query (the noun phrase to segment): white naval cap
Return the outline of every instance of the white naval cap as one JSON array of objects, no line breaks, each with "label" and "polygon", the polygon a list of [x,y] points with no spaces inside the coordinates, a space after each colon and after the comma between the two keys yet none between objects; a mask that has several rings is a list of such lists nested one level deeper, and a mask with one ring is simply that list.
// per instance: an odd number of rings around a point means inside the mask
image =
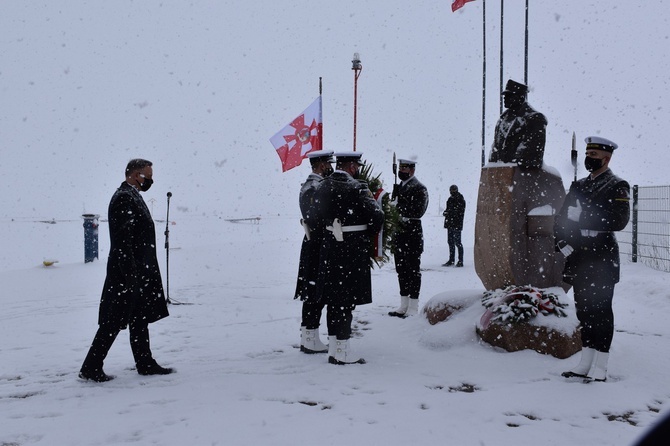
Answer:
[{"label": "white naval cap", "polygon": [[326,150],[321,150],[317,151],[313,151],[306,154],[310,161],[317,162],[325,161],[328,162],[334,162],[333,156],[335,152]]},{"label": "white naval cap", "polygon": [[338,162],[357,162],[360,166],[364,165],[361,159],[363,153],[352,151],[344,151],[340,152],[335,152],[335,156]]},{"label": "white naval cap", "polygon": [[584,139],[587,145],[586,149],[594,149],[606,151],[612,153],[616,148],[617,150],[618,145],[612,141],[608,140],[608,139],[596,136],[590,136]]},{"label": "white naval cap", "polygon": [[406,165],[412,167],[413,167],[418,163],[414,160],[404,159],[399,159],[398,161],[399,165]]}]

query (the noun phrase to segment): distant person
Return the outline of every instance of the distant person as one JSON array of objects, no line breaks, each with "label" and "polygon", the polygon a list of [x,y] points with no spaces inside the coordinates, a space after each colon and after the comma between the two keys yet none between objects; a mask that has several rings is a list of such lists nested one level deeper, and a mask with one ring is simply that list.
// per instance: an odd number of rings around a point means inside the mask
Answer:
[{"label": "distant person", "polygon": [[299,203],[302,216],[301,223],[306,231],[302,242],[295,298],[303,301],[302,308],[301,335],[301,351],[308,354],[328,352],[328,346],[321,341],[319,334],[320,319],[326,303],[318,300],[316,294],[316,286],[319,264],[319,253],[323,239],[325,228],[323,224],[319,224],[316,205],[314,197],[317,188],[322,179],[333,173],[333,151],[322,151],[308,152],[311,168],[311,172],[302,186],[299,195]]},{"label": "distant person", "polygon": [[545,148],[547,119],[543,114],[533,109],[527,102],[528,86],[509,79],[503,92],[502,92],[505,110],[496,125],[493,143],[489,161],[494,162],[516,163],[522,168],[541,168],[543,164],[543,157]]},{"label": "distant person", "polygon": [[107,266],[107,274],[104,284],[100,303],[98,321],[99,327],[79,373],[79,378],[103,383],[114,378],[103,371],[103,362],[120,330],[129,327],[130,343],[137,370],[140,375],[163,375],[172,373],[174,369],[161,367],[154,359],[151,351],[148,324],[169,316],[157,258],[155,228],[151,214],[140,194],[148,190],[153,183],[152,162],[142,159],[133,159],[128,164],[125,171],[126,179],[112,196],[108,210],[109,227],[111,243]]},{"label": "distant person", "polygon": [[426,212],[429,200],[427,188],[415,177],[416,161],[400,159],[398,176],[402,183],[395,185],[391,199],[396,203],[396,208],[399,214],[399,226],[393,235],[394,243],[394,257],[400,292],[400,306],[395,310],[387,313],[391,316],[403,318],[417,314],[421,282],[421,273],[420,266],[421,256],[424,249],[424,242],[421,218]]},{"label": "distant person", "polygon": [[459,193],[457,185],[452,185],[450,188],[450,196],[447,201],[445,211],[443,212],[444,220],[444,226],[447,230],[447,237],[449,249],[449,260],[442,266],[453,266],[455,261],[455,251],[458,250],[458,260],[455,267],[463,267],[463,247],[461,237],[463,226],[466,203],[462,194]]},{"label": "distant person", "polygon": [[609,167],[612,155],[618,144],[601,137],[588,137],[584,165],[590,175],[572,184],[561,209],[556,216],[554,231],[556,248],[567,257],[562,279],[573,287],[577,316],[580,322],[582,353],[580,363],[569,371],[562,373],[564,377],[578,377],[590,381],[605,381],[610,348],[614,332],[614,317],[612,307],[614,288],[620,277],[620,262],[618,245],[614,232],[624,229],[629,221],[630,213],[629,197],[630,187],[628,183],[613,174]]},{"label": "distant person", "polygon": [[373,197],[367,185],[357,180],[361,164],[361,152],[336,153],[336,171],[322,180],[315,194],[318,212],[318,221],[326,227],[320,253],[317,286],[317,297],[328,305],[327,318],[329,338],[329,364],[344,364],[365,363],[364,359],[357,355],[351,350],[350,341],[352,329],[353,311],[357,305],[372,303],[371,265],[370,254],[372,237],[380,230],[384,220],[384,214],[379,204]]}]

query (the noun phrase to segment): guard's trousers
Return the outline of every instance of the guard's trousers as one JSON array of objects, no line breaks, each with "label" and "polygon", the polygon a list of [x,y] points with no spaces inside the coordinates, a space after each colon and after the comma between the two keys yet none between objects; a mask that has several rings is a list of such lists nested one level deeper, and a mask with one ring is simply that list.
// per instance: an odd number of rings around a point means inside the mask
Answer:
[{"label": "guard's trousers", "polygon": [[580,322],[582,343],[583,347],[589,347],[601,352],[609,352],[614,334],[614,316],[612,308],[613,294],[615,285],[609,277],[581,275],[573,279],[574,294],[577,317]]},{"label": "guard's trousers", "polygon": [[414,228],[397,233],[395,237],[395,247],[394,258],[401,296],[407,296],[413,299],[419,299],[421,284],[421,271],[420,266],[421,260],[421,256],[424,246],[422,230],[419,222],[418,230]]}]

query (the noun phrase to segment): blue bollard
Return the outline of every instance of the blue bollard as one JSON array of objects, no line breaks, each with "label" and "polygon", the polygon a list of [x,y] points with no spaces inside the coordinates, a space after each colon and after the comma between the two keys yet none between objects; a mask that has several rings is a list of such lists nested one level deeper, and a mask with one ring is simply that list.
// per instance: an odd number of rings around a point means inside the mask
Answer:
[{"label": "blue bollard", "polygon": [[82,214],[84,221],[83,226],[84,230],[85,263],[93,262],[96,259],[98,259],[98,238],[99,214]]}]

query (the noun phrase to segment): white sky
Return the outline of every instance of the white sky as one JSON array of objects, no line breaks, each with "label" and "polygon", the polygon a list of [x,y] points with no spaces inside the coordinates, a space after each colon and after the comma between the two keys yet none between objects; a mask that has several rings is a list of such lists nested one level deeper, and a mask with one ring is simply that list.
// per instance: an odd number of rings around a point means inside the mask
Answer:
[{"label": "white sky", "polygon": [[[0,53],[4,55],[0,76],[0,148],[2,152],[0,218],[77,218],[83,211],[105,214],[109,191],[122,181],[124,165],[131,157],[145,157],[155,162],[156,183],[148,198],[156,198],[156,211],[164,211],[165,192],[172,191],[175,212],[197,215],[249,216],[298,214],[297,202],[292,192],[304,176],[306,166],[282,174],[278,157],[268,139],[310,104],[318,94],[318,77],[323,77],[325,147],[351,150],[353,129],[353,52],[360,52],[364,67],[359,82],[357,145],[388,185],[393,181],[390,166],[393,153],[419,159],[417,174],[428,187],[432,198],[430,212],[437,214],[450,184],[457,183],[471,201],[476,195],[481,155],[482,2],[472,2],[453,15],[448,1],[389,1],[353,2],[275,1],[131,2],[6,1],[0,19]],[[546,162],[560,171],[566,184],[572,177],[569,154],[572,131],[576,132],[581,151],[584,137],[597,133],[621,145],[611,167],[632,184],[667,184],[665,169],[670,163],[665,126],[670,121],[667,53],[670,11],[661,1],[638,2],[560,1],[530,3],[529,101],[549,119]],[[499,111],[499,2],[487,2],[488,71],[486,157]],[[523,79],[523,4],[505,1],[505,78]]]}]

